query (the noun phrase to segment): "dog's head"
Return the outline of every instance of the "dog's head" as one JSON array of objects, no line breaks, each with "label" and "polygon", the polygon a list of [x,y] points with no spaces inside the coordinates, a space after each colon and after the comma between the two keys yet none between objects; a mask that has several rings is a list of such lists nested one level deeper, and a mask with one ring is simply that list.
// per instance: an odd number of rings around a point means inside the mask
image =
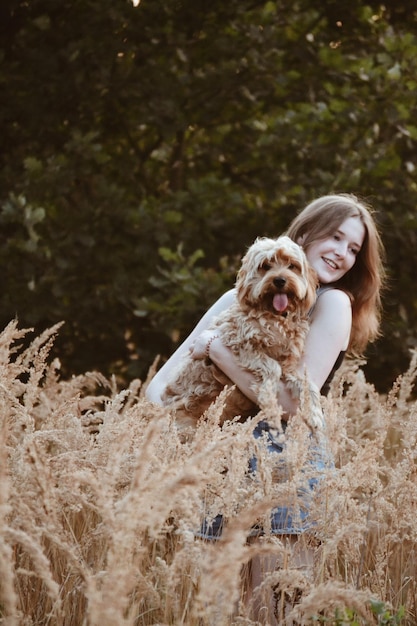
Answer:
[{"label": "dog's head", "polygon": [[255,309],[277,315],[297,311],[304,315],[310,310],[316,300],[316,289],[318,284],[316,272],[311,268],[301,247],[285,235],[276,239],[266,238],[258,238],[243,257],[242,264],[237,276],[236,285],[239,302],[244,308]]}]

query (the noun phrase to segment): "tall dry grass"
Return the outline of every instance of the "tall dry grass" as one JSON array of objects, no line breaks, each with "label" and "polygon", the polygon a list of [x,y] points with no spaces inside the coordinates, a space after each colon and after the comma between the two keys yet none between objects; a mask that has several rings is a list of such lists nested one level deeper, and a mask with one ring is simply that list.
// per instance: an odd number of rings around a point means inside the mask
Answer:
[{"label": "tall dry grass", "polygon": [[[313,541],[315,557],[313,580],[307,580],[296,568],[295,549],[268,533],[268,511],[273,503],[291,497],[303,471],[306,449],[303,419],[294,420],[289,447],[290,475],[277,481],[270,459],[251,435],[254,423],[228,423],[221,429],[217,425],[222,399],[209,410],[208,420],[200,425],[192,442],[181,443],[169,414],[144,399],[145,382],[135,381],[128,389],[118,390],[116,383],[94,372],[62,381],[58,361],[47,362],[57,326],[28,342],[29,331],[20,330],[14,321],[0,335],[1,438],[0,443],[0,624],[10,626],[49,625],[58,626],[238,625],[258,623],[250,617],[250,602],[242,602],[242,573],[255,556],[274,553],[283,565],[257,589],[278,584],[305,589],[300,603],[295,608],[294,623],[352,623],[351,611],[359,624],[379,623],[369,601],[380,600],[389,619],[404,606],[403,624],[416,624],[417,490],[416,466],[417,404],[410,399],[417,368],[417,357],[413,353],[409,370],[396,382],[387,397],[379,395],[365,379],[359,362],[347,364],[334,381],[331,396],[324,401],[330,444],[339,469],[328,472],[316,498],[317,521]],[[207,542],[194,537],[203,517],[215,516],[221,510],[228,522],[221,542]],[[247,542],[248,530],[261,519],[267,534],[259,540]],[[248,475],[248,458],[256,453],[259,467],[257,475]]]}]

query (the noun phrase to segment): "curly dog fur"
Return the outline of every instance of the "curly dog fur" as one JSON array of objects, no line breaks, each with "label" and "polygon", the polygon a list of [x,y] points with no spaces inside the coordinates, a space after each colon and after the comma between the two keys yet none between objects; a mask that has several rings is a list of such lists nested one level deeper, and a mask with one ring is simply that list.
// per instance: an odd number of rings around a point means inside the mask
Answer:
[{"label": "curly dog fur", "polygon": [[[275,239],[263,237],[257,239],[244,256],[236,281],[237,301],[216,318],[210,327],[226,346],[230,348],[236,356],[241,366],[253,373],[256,380],[255,387],[260,407],[267,402],[271,392],[277,394],[279,380],[285,380],[294,394],[300,395],[305,383],[296,372],[303,350],[305,338],[309,327],[308,314],[316,299],[317,276],[315,272],[309,265],[302,249],[286,235]],[[164,404],[172,408],[180,428],[195,427],[196,423],[224,388],[229,386],[220,422],[239,416],[245,418],[256,413],[257,407],[208,359],[194,359],[186,355],[167,387],[163,399]],[[313,426],[319,426],[320,420],[318,390],[311,386],[310,394],[313,399]]]}]

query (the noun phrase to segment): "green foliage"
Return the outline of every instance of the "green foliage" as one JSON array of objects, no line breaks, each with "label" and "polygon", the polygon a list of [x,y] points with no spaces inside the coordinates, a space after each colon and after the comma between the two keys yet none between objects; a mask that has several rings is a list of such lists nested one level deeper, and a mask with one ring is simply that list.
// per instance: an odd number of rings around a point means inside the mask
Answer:
[{"label": "green foliage", "polygon": [[394,626],[402,623],[405,614],[404,607],[400,607],[396,613],[392,613],[385,603],[379,600],[372,600],[370,604],[371,604],[371,609],[373,614],[377,617],[379,625],[390,626]]},{"label": "green foliage", "polygon": [[379,626],[398,626],[402,624],[405,613],[404,607],[400,607],[395,614],[382,600],[374,599],[369,602],[371,612],[377,622],[369,622],[365,621],[357,615],[356,611],[346,608],[342,610],[336,609],[334,617],[328,618],[321,616],[317,616],[312,619],[313,623],[326,624],[330,624],[333,626],[361,626],[367,623],[375,623]]},{"label": "green foliage", "polygon": [[173,341],[178,341],[180,335],[189,329],[196,311],[201,316],[207,307],[209,302],[214,300],[215,295],[234,285],[231,279],[232,272],[229,259],[225,257],[220,260],[219,268],[214,272],[211,268],[205,269],[197,263],[205,255],[201,249],[197,250],[187,258],[183,251],[183,245],[179,244],[175,251],[165,248],[160,248],[158,253],[164,264],[156,266],[156,273],[148,277],[148,284],[154,289],[149,296],[133,297],[131,302],[134,315],[141,319],[148,318],[149,324],[155,328],[155,332],[162,328]]},{"label": "green foliage", "polygon": [[417,315],[413,269],[417,231],[416,126],[413,116],[417,87],[417,21],[407,2],[351,2],[348,9],[332,1],[266,2],[203,0],[165,3],[160,0],[143,0],[136,9],[129,1],[61,0],[6,0],[0,10],[0,84],[4,100],[0,115],[0,217],[2,244],[3,289],[0,297],[1,325],[15,317],[40,330],[62,319],[66,322],[56,347],[69,373],[92,368],[143,376],[157,352],[167,356],[213,300],[233,282],[238,259],[257,235],[278,235],[307,201],[328,191],[352,191],[368,198],[378,211],[392,279],[385,300],[384,337],[372,351],[367,376],[385,389],[408,364],[408,349],[414,346]]}]

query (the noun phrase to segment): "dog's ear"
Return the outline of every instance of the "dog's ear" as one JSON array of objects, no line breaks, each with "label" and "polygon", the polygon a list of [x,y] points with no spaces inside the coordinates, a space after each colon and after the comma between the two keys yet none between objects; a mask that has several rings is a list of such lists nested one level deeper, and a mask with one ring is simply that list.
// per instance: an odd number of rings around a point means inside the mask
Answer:
[{"label": "dog's ear", "polygon": [[317,296],[316,291],[319,285],[318,277],[316,272],[307,261],[306,266],[307,288],[307,292],[304,300],[305,310],[308,311],[314,306]]},{"label": "dog's ear", "polygon": [[249,247],[241,260],[241,265],[236,277],[235,287],[237,292],[237,297],[240,304],[243,307],[251,305],[251,299],[252,283],[258,273],[258,268],[260,251],[262,251],[262,243],[266,238],[257,238],[255,242]]},{"label": "dog's ear", "polygon": [[246,254],[242,261],[242,264],[237,274],[235,285],[238,300],[241,306],[247,305],[247,300],[249,292],[248,280],[248,271],[247,267],[248,263],[247,255]]}]

